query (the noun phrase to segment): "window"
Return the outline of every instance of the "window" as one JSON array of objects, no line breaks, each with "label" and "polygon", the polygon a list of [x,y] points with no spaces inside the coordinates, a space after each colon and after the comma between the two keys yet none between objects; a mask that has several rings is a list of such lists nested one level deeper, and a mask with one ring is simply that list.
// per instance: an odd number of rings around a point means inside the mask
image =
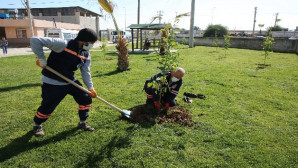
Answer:
[{"label": "window", "polygon": [[16,29],[16,34],[17,38],[27,38],[26,31],[25,29]]},{"label": "window", "polygon": [[71,33],[63,33],[64,37],[64,39],[72,39],[72,37]]},{"label": "window", "polygon": [[75,13],[74,9],[70,8],[62,8],[61,15],[64,16],[71,16],[75,15]]},{"label": "window", "polygon": [[44,9],[42,13],[44,17],[45,16],[58,16],[56,9]]},{"label": "window", "polygon": [[59,33],[48,33],[48,37],[57,38],[59,38]]}]

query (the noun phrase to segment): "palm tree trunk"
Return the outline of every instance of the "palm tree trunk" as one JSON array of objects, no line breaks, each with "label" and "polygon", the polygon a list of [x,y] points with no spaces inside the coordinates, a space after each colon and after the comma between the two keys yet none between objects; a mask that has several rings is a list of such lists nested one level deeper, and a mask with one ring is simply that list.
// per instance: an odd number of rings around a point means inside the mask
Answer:
[{"label": "palm tree trunk", "polygon": [[116,46],[118,58],[118,70],[121,71],[129,70],[129,57],[126,41],[126,39],[124,39],[120,36],[119,38],[118,36],[118,44]]}]

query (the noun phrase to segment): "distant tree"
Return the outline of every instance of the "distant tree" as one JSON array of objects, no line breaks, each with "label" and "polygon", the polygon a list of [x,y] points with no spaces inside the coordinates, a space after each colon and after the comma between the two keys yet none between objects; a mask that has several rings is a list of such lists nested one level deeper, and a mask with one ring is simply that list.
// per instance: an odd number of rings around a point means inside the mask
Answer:
[{"label": "distant tree", "polygon": [[215,25],[209,25],[205,31],[203,37],[215,37],[215,35],[218,37],[225,37],[223,36],[228,34],[228,29],[226,27],[219,24]]},{"label": "distant tree", "polygon": [[280,26],[278,24],[277,26],[269,27],[267,28],[267,32],[266,36],[272,36],[272,31],[282,31],[285,29]]},{"label": "distant tree", "polygon": [[277,25],[277,26],[267,28],[270,30],[273,31],[283,31],[283,28],[281,26]]},{"label": "distant tree", "polygon": [[194,30],[200,30],[200,28],[198,26],[194,26]]},{"label": "distant tree", "polygon": [[264,28],[264,24],[258,24],[258,25],[260,29],[260,35],[262,35],[261,29],[262,29],[263,26]]},{"label": "distant tree", "polygon": [[275,21],[275,25],[273,26],[278,26],[278,23],[281,22],[281,19],[276,19]]}]

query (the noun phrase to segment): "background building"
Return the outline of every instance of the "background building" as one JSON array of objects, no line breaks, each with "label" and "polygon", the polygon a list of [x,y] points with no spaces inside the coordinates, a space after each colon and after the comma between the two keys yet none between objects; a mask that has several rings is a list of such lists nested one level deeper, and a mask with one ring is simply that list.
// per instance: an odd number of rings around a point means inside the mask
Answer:
[{"label": "background building", "polygon": [[[44,37],[47,29],[54,28],[62,28],[72,30],[79,30],[83,28],[90,28],[97,32],[98,36],[100,27],[99,18],[101,15],[88,10],[81,7],[63,7],[61,8],[32,8],[31,10],[34,36]],[[6,37],[9,42],[9,46],[30,46],[29,40],[31,36],[30,29],[30,21],[28,17],[27,9],[0,9],[0,37]]]}]

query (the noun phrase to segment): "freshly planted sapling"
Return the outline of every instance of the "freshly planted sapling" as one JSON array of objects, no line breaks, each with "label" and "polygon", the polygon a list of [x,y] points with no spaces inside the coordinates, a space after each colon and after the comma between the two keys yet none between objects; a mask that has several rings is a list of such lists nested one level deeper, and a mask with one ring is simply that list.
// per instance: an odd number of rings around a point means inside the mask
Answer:
[{"label": "freshly planted sapling", "polygon": [[230,46],[230,36],[228,35],[224,35],[224,43],[225,55],[226,57],[226,53]]},{"label": "freshly planted sapling", "polygon": [[263,43],[264,59],[264,66],[269,66],[267,65],[266,64],[267,57],[268,57],[270,52],[272,52],[272,47],[274,42],[274,38],[269,36],[268,36],[264,39]]},{"label": "freshly planted sapling", "polygon": [[217,29],[216,31],[215,29],[214,38],[213,46],[216,47],[216,51],[218,47],[218,42],[219,42],[217,33]]},{"label": "freshly planted sapling", "polygon": [[[160,94],[159,95],[159,102],[161,102],[161,97],[163,97],[169,88],[167,87],[169,86],[168,82],[166,78],[166,74],[168,70],[172,70],[176,71],[178,66],[178,62],[179,54],[178,52],[171,52],[171,49],[178,46],[176,42],[176,34],[172,29],[172,27],[169,23],[165,28],[161,30],[162,32],[161,48],[159,53],[156,53],[157,60],[159,64],[157,69],[160,69],[162,76],[153,81],[148,83],[147,86],[155,88],[156,93]],[[185,13],[187,14],[182,14],[177,16],[175,19],[175,23],[178,23],[181,17],[188,16],[189,16],[189,13]]]}]

